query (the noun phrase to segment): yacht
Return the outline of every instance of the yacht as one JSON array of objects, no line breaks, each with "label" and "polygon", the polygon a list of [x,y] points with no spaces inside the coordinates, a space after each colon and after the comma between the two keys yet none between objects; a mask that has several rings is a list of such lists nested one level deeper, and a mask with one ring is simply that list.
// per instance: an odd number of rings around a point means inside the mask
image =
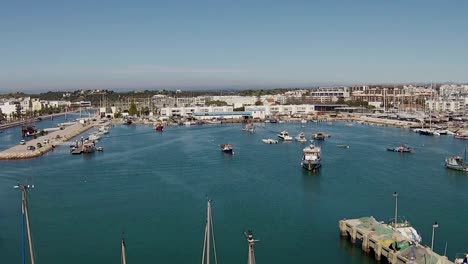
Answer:
[{"label": "yacht", "polygon": [[303,168],[309,171],[314,171],[314,172],[321,167],[321,148],[311,144],[310,146],[303,149],[303,155],[301,165]]},{"label": "yacht", "polygon": [[291,141],[293,139],[285,129],[284,131],[282,131],[279,135],[278,133],[278,138],[279,138],[285,141]]}]

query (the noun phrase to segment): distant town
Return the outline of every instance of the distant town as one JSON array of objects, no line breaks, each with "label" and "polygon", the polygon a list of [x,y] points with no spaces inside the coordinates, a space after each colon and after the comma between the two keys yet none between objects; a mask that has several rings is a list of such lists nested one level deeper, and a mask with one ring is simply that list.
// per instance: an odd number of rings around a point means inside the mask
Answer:
[{"label": "distant town", "polygon": [[101,116],[110,118],[126,116],[156,116],[163,119],[174,117],[190,117],[202,119],[222,117],[222,113],[234,115],[238,112],[241,118],[244,112],[248,112],[252,118],[264,118],[277,115],[306,115],[318,112],[334,112],[413,113],[430,111],[434,114],[457,116],[466,116],[468,112],[468,85],[447,84],[435,86],[430,85],[370,86],[365,85],[303,88],[299,89],[246,90],[224,91],[198,91],[166,90],[122,92],[116,92],[108,90],[81,90],[70,92],[50,92],[34,95],[30,94],[18,93],[0,95],[0,123],[13,122],[44,115],[70,111],[78,111],[84,108],[100,108]]}]

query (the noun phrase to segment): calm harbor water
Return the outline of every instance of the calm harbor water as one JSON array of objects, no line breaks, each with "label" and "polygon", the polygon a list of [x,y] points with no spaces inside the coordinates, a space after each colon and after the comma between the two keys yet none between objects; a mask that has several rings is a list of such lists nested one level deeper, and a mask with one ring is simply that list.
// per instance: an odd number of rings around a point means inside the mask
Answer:
[{"label": "calm harbor water", "polygon": [[[206,196],[213,198],[213,215],[218,259],[223,263],[246,263],[247,245],[243,232],[252,228],[257,239],[256,254],[258,263],[320,263],[325,260],[330,263],[374,263],[374,259],[339,238],[338,221],[344,218],[355,218],[371,215],[384,222],[390,219],[394,212],[393,191],[399,192],[399,212],[413,223],[423,237],[423,242],[430,244],[433,221],[438,221],[435,250],[442,255],[447,240],[447,254],[452,261],[455,253],[467,250],[468,218],[468,175],[444,169],[443,163],[445,156],[453,154],[462,154],[466,143],[449,137],[429,137],[398,129],[355,125],[350,127],[337,123],[331,125],[313,124],[273,124],[259,125],[255,134],[243,133],[240,125],[188,127],[168,127],[164,133],[154,133],[150,127],[131,125],[111,128],[110,134],[99,142],[105,151],[87,156],[72,156],[64,146],[38,159],[21,161],[0,161],[0,249],[1,263],[19,263],[21,259],[21,194],[13,187],[18,181],[36,184],[30,195],[31,224],[38,263],[120,263],[120,236],[123,231],[127,240],[127,254],[129,263],[145,263],[149,260],[160,263],[200,263],[206,213]],[[293,142],[268,145],[261,143],[262,138],[275,138],[277,133],[286,128],[294,136],[303,131],[309,135],[313,132],[323,131],[332,135],[330,139],[316,144],[322,146],[323,168],[316,174],[305,172],[300,166],[303,145]],[[386,151],[386,147],[406,142],[416,149],[416,154],[401,154]],[[231,156],[221,153],[218,144],[233,143],[236,155]],[[350,149],[338,148],[338,144],[350,144]],[[9,146],[3,137],[0,149]]]}]

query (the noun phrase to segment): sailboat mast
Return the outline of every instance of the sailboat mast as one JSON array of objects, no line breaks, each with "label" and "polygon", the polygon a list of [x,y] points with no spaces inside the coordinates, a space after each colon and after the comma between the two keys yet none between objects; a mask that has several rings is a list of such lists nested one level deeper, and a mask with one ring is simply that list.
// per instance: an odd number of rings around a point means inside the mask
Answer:
[{"label": "sailboat mast", "polygon": [[126,249],[125,240],[122,236],[121,245],[121,264],[126,264]]},{"label": "sailboat mast", "polygon": [[29,248],[29,252],[30,256],[31,264],[35,264],[35,259],[34,250],[31,232],[30,225],[29,215],[28,204],[28,189],[32,188],[35,186],[33,185],[18,185],[14,187],[17,188],[21,190],[22,194],[22,215],[23,229],[22,233],[23,239],[23,263],[27,262],[26,261],[25,242],[25,231],[26,231]]},{"label": "sailboat mast", "polygon": [[206,246],[207,259],[206,264],[210,264],[210,242],[211,238],[210,234],[211,228],[211,200],[208,200],[207,205],[207,221],[206,230],[207,238],[206,236],[207,248]]},{"label": "sailboat mast", "polygon": [[249,233],[247,235],[247,240],[249,248],[248,257],[248,263],[246,264],[256,264],[255,254],[254,249],[255,239],[254,241],[253,235],[251,231],[249,231]]}]

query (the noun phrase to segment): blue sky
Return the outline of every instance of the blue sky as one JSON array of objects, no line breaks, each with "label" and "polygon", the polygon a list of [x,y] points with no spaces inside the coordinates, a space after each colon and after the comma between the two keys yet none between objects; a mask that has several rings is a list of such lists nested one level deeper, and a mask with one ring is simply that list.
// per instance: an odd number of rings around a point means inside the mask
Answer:
[{"label": "blue sky", "polygon": [[201,1],[86,1],[44,1],[0,1],[0,91],[34,91],[88,89],[176,89],[275,87],[298,87],[322,84],[429,82],[468,82],[468,1],[461,0],[445,1],[397,1],[336,1],[332,0],[316,1]]}]

